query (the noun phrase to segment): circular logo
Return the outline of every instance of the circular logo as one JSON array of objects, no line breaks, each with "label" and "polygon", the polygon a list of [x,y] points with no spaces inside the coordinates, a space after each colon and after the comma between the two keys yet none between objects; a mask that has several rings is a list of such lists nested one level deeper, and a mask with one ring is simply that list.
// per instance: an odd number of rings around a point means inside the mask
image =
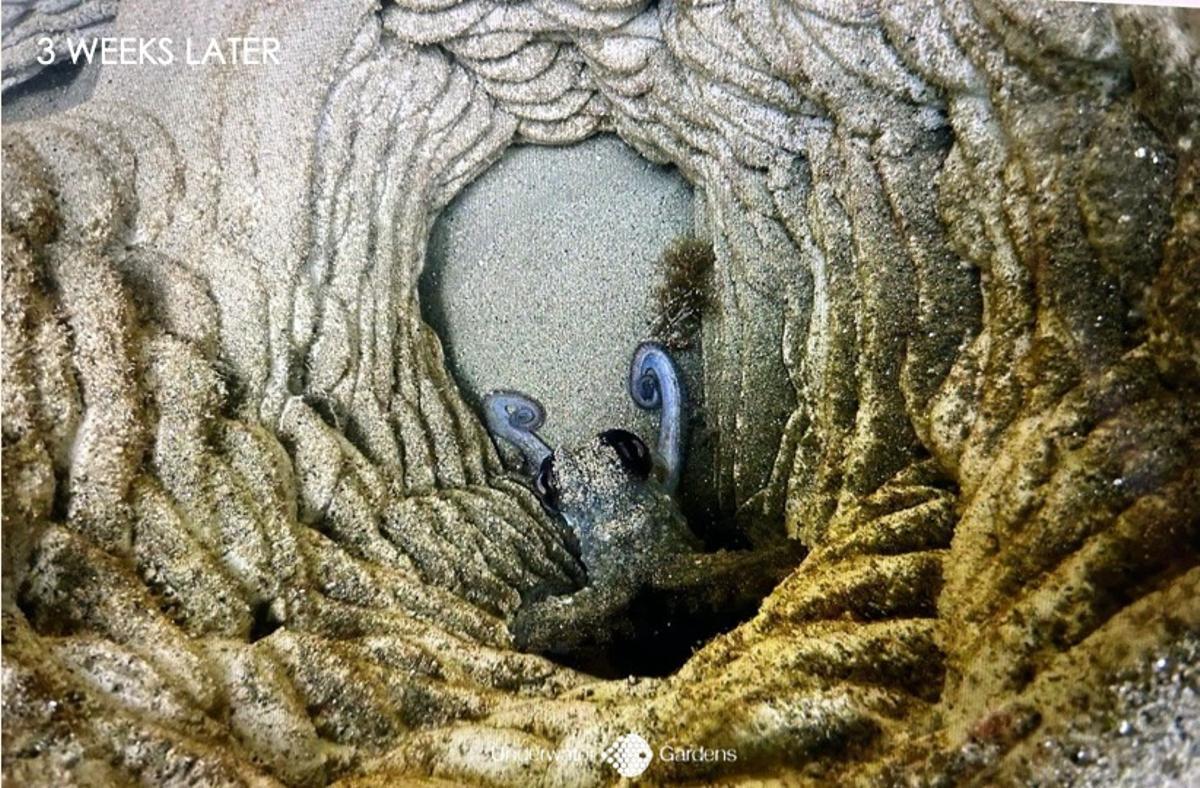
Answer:
[{"label": "circular logo", "polygon": [[630,732],[620,737],[606,748],[601,755],[601,759],[616,770],[623,777],[636,777],[645,771],[653,757],[650,745],[643,737],[635,733]]}]

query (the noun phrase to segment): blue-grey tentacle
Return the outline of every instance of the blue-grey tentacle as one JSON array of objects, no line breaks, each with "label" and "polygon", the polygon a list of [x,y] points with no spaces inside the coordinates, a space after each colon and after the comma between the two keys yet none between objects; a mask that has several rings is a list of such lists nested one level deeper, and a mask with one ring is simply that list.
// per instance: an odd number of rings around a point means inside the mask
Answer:
[{"label": "blue-grey tentacle", "polygon": [[532,398],[515,391],[493,391],[484,398],[485,417],[489,431],[495,436],[506,440],[518,448],[532,468],[537,469],[544,459],[552,453],[550,448],[535,432],[545,423],[545,412],[543,406]]},{"label": "blue-grey tentacle", "polygon": [[629,383],[630,395],[637,406],[646,410],[661,410],[658,452],[666,467],[666,476],[663,483],[667,491],[673,493],[677,487],[683,469],[686,436],[683,414],[686,403],[686,393],[676,365],[664,347],[655,342],[644,342],[638,346],[632,359]]}]

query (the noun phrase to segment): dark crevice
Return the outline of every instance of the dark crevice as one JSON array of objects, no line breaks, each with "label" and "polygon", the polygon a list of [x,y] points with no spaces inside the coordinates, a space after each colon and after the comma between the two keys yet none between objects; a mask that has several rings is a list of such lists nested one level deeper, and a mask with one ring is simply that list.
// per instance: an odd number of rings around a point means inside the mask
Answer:
[{"label": "dark crevice", "polygon": [[93,91],[99,69],[98,65],[89,65],[84,57],[77,65],[69,56],[63,56],[58,62],[48,66],[27,80],[2,92],[5,122],[28,121],[68,109],[87,100]]},{"label": "dark crevice", "polygon": [[272,600],[257,603],[252,610],[252,624],[249,636],[249,642],[255,642],[269,636],[279,628],[282,622],[278,621],[271,608]]},{"label": "dark crevice", "polygon": [[333,400],[329,398],[309,393],[302,397],[303,402],[315,412],[327,426],[336,431],[341,432],[342,426],[347,422],[340,414]]},{"label": "dark crevice", "polygon": [[222,414],[228,418],[236,418],[240,407],[246,400],[249,393],[247,388],[241,381],[230,363],[222,359],[217,359],[212,366],[222,384],[225,395],[221,410]]},{"label": "dark crevice", "polygon": [[53,522],[67,522],[71,497],[68,475],[65,471],[57,471],[51,504],[50,515],[49,519]]},{"label": "dark crevice", "polygon": [[800,563],[807,551],[797,542],[790,542],[754,551],[730,551],[682,556],[662,567],[623,604],[607,607],[602,594],[590,589],[575,595],[567,613],[563,609],[533,605],[515,615],[512,626],[515,642],[521,650],[538,653],[562,665],[604,678],[635,676],[666,676],[678,670],[702,645],[755,616],[763,600]]}]

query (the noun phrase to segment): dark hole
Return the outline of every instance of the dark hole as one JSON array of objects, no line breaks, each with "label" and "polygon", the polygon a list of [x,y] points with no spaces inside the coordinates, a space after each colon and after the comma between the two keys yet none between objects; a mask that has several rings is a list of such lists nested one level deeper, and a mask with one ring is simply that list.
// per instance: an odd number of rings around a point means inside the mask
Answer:
[{"label": "dark hole", "polygon": [[545,621],[534,616],[525,621],[519,614],[513,624],[514,638],[523,650],[539,653],[560,664],[604,678],[631,676],[665,676],[674,672],[705,642],[747,620],[757,612],[763,599],[786,577],[803,558],[806,551],[798,542],[786,542],[754,551],[727,551],[682,557],[642,586],[627,606],[579,620]]},{"label": "dark hole", "polygon": [[52,498],[50,516],[52,522],[67,522],[71,498],[67,473],[63,471],[56,471],[55,485]]},{"label": "dark hole", "polygon": [[271,601],[265,601],[257,604],[253,610],[253,620],[249,638],[250,642],[255,642],[270,635],[282,625],[270,611]]}]

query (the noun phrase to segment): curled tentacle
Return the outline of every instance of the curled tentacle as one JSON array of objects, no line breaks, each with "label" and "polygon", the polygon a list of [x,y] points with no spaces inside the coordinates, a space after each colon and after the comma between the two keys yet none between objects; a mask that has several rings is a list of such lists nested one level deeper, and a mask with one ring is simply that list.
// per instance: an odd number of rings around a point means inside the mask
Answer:
[{"label": "curled tentacle", "polygon": [[668,492],[673,493],[678,485],[683,466],[685,441],[683,415],[686,394],[675,364],[664,347],[654,342],[644,342],[638,346],[631,364],[629,387],[630,396],[638,407],[647,410],[661,410],[658,452],[666,467],[666,475],[663,483]]},{"label": "curled tentacle", "polygon": [[518,448],[529,465],[537,470],[544,460],[552,453],[550,448],[535,432],[545,423],[545,410],[539,402],[521,393],[510,391],[494,391],[485,396],[484,405],[486,421],[489,431],[495,436],[508,441]]}]

